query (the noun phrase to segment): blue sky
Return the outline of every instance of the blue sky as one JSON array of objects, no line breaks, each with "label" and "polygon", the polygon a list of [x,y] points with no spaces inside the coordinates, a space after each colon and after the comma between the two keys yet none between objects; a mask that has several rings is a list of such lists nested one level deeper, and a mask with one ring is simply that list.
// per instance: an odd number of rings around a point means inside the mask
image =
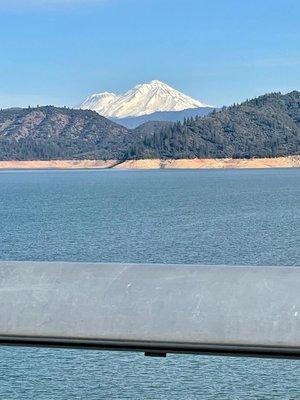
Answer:
[{"label": "blue sky", "polygon": [[154,0],[0,0],[0,45],[1,51],[0,74],[0,107],[52,104],[74,106],[91,93],[105,91],[123,92],[138,83],[159,79],[196,98],[218,106],[240,101],[271,91],[283,91],[300,90],[300,0],[294,0]]}]

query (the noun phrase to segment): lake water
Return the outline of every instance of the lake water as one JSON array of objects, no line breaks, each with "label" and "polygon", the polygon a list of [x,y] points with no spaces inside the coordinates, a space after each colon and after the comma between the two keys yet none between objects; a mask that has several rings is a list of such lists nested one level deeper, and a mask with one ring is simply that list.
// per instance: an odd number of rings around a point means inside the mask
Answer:
[{"label": "lake water", "polygon": [[[255,265],[300,265],[299,227],[300,223],[300,169],[285,170],[224,170],[188,171],[184,170],[132,171],[0,171],[0,260],[45,260],[121,262],[230,264]],[[142,354],[71,350],[14,348],[2,347],[0,351],[0,399],[191,399],[300,399],[300,361],[170,355],[165,359],[144,358]]]}]

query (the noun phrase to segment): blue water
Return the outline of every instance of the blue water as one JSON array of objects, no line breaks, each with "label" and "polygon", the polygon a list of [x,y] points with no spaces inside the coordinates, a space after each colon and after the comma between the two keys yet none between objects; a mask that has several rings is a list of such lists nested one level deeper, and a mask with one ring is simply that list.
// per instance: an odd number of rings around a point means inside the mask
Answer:
[{"label": "blue water", "polygon": [[[143,262],[273,265],[300,265],[299,227],[300,223],[300,169],[280,170],[135,171],[0,171],[0,260],[41,260]],[[2,347],[0,351],[0,399],[218,399],[300,399],[300,361],[272,360],[171,355],[164,359],[148,359],[139,354],[86,351],[15,348]]]}]

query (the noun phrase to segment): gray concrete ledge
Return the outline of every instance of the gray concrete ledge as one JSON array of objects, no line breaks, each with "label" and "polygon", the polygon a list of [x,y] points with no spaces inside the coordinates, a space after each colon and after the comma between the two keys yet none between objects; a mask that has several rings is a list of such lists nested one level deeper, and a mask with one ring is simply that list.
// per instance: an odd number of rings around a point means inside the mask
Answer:
[{"label": "gray concrete ledge", "polygon": [[179,265],[134,265],[78,263],[0,262],[0,343],[8,345],[47,346],[116,350],[143,351],[152,355],[171,352],[222,355],[300,358],[300,267],[266,267]]}]

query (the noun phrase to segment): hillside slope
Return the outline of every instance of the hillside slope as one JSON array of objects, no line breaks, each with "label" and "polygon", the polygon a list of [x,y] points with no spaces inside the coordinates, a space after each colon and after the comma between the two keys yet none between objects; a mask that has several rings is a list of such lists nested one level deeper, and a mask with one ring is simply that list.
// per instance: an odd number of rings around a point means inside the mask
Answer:
[{"label": "hillside slope", "polygon": [[77,110],[47,106],[37,108],[15,109],[8,109],[0,111],[0,160],[14,159],[18,160],[37,159],[62,159],[91,158],[96,159],[121,158],[133,139],[133,136],[129,130],[109,120],[90,110]]},{"label": "hillside slope", "polygon": [[176,124],[152,135],[146,135],[139,142],[134,144],[128,153],[128,158],[136,159],[151,158],[240,158],[263,157],[276,157],[296,154],[300,154],[300,92],[295,91],[284,95],[277,93],[271,93],[243,103],[226,108],[202,118],[189,119],[185,122]]}]

